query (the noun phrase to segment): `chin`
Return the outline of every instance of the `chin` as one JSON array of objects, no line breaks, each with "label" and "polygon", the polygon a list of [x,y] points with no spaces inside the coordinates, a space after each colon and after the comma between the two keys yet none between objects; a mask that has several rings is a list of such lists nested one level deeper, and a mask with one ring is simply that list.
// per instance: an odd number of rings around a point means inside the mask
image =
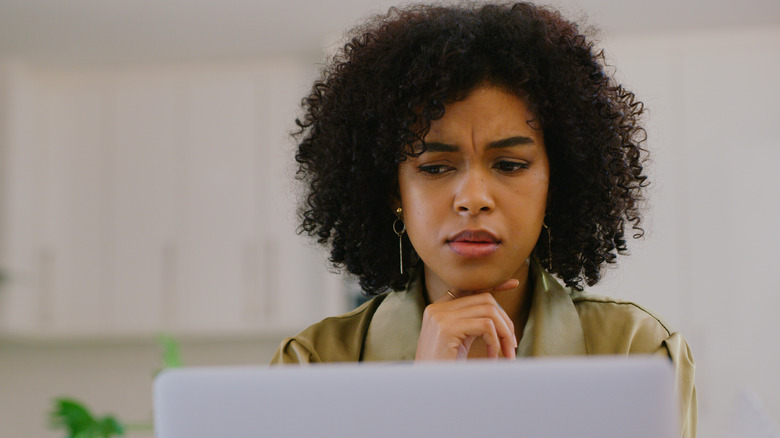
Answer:
[{"label": "chin", "polygon": [[475,291],[494,288],[495,287],[510,279],[510,276],[499,278],[499,276],[488,276],[483,275],[479,276],[472,276],[465,278],[454,278],[447,282],[450,286],[456,289],[466,291]]}]

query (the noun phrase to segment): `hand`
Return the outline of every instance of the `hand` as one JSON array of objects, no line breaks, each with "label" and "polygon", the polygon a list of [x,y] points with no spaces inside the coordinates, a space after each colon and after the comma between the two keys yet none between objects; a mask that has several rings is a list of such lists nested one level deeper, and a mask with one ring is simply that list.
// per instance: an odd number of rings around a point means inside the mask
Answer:
[{"label": "hand", "polygon": [[415,361],[466,359],[473,342],[478,338],[482,338],[486,344],[488,357],[496,360],[501,352],[504,357],[514,359],[517,342],[514,325],[511,319],[496,301],[490,292],[508,290],[518,286],[519,280],[511,279],[494,288],[475,292],[451,291],[458,298],[455,299],[446,293],[427,307],[424,312],[421,332],[419,337]]}]

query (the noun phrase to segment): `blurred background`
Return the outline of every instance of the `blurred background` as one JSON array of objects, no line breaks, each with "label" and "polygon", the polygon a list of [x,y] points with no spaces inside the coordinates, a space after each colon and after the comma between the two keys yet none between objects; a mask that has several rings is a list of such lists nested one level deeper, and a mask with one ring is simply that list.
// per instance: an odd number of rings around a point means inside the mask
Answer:
[{"label": "blurred background", "polygon": [[[323,252],[296,234],[291,132],[298,105],[327,54],[333,52],[347,27],[396,3],[388,0],[269,1],[261,0],[0,0],[0,409],[0,437],[55,437],[64,435],[46,428],[52,398],[65,395],[83,400],[99,414],[112,412],[126,422],[148,422],[151,418],[151,381],[162,365],[156,335],[167,332],[179,341],[184,365],[266,364],[281,340],[327,315],[344,312],[354,304],[355,285],[327,269]],[[700,437],[733,437],[739,411],[776,423],[780,416],[779,284],[774,277],[780,261],[779,139],[776,131],[780,116],[780,3],[774,0],[704,1],[579,0],[554,3],[568,16],[599,28],[597,41],[622,82],[647,104],[651,183],[645,239],[631,243],[631,251],[594,291],[637,301],[658,312],[688,339],[697,363]],[[129,432],[130,437],[153,436],[148,432]]]}]

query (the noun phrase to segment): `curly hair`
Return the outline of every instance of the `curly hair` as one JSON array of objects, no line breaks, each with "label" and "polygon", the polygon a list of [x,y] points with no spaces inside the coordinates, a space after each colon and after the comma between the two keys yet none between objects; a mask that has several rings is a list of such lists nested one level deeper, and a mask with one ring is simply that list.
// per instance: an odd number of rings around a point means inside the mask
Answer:
[{"label": "curly hair", "polygon": [[475,88],[484,84],[496,85],[525,100],[543,133],[550,164],[549,200],[545,220],[552,238],[544,231],[534,249],[534,257],[569,286],[581,290],[584,282],[593,286],[600,278],[602,267],[627,252],[625,228],[629,223],[636,239],[642,235],[640,211],[647,179],[643,172],[645,131],[639,124],[644,105],[606,73],[604,57],[576,26],[554,10],[527,3],[447,6],[423,5],[392,9],[354,29],[342,49],[326,64],[308,96],[303,99],[304,114],[298,119],[297,178],[307,189],[299,210],[300,230],[330,247],[330,262],[358,277],[367,295],[403,288],[421,262],[404,236],[404,275],[398,272],[398,237],[393,232],[392,202],[398,195],[398,166],[401,161],[425,151],[423,139],[432,122],[444,116],[445,105],[465,98]]}]

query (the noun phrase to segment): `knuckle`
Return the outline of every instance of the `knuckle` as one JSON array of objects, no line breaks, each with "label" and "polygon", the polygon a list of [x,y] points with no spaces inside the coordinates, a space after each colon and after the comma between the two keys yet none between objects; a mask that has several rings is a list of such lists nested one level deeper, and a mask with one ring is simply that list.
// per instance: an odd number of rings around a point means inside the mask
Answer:
[{"label": "knuckle", "polygon": [[495,325],[491,318],[484,318],[479,321],[481,321],[481,325],[483,330],[491,332],[495,331]]},{"label": "knuckle", "polygon": [[480,310],[485,314],[493,318],[497,318],[501,316],[500,315],[498,308],[494,305],[487,303],[480,305]]},{"label": "knuckle", "polygon": [[438,327],[437,334],[440,339],[448,339],[457,338],[463,335],[462,329],[456,326],[448,325],[450,324],[446,324]]},{"label": "knuckle", "polygon": [[436,320],[437,319],[438,319],[441,313],[439,307],[435,304],[431,304],[426,307],[423,312],[423,318]]}]

